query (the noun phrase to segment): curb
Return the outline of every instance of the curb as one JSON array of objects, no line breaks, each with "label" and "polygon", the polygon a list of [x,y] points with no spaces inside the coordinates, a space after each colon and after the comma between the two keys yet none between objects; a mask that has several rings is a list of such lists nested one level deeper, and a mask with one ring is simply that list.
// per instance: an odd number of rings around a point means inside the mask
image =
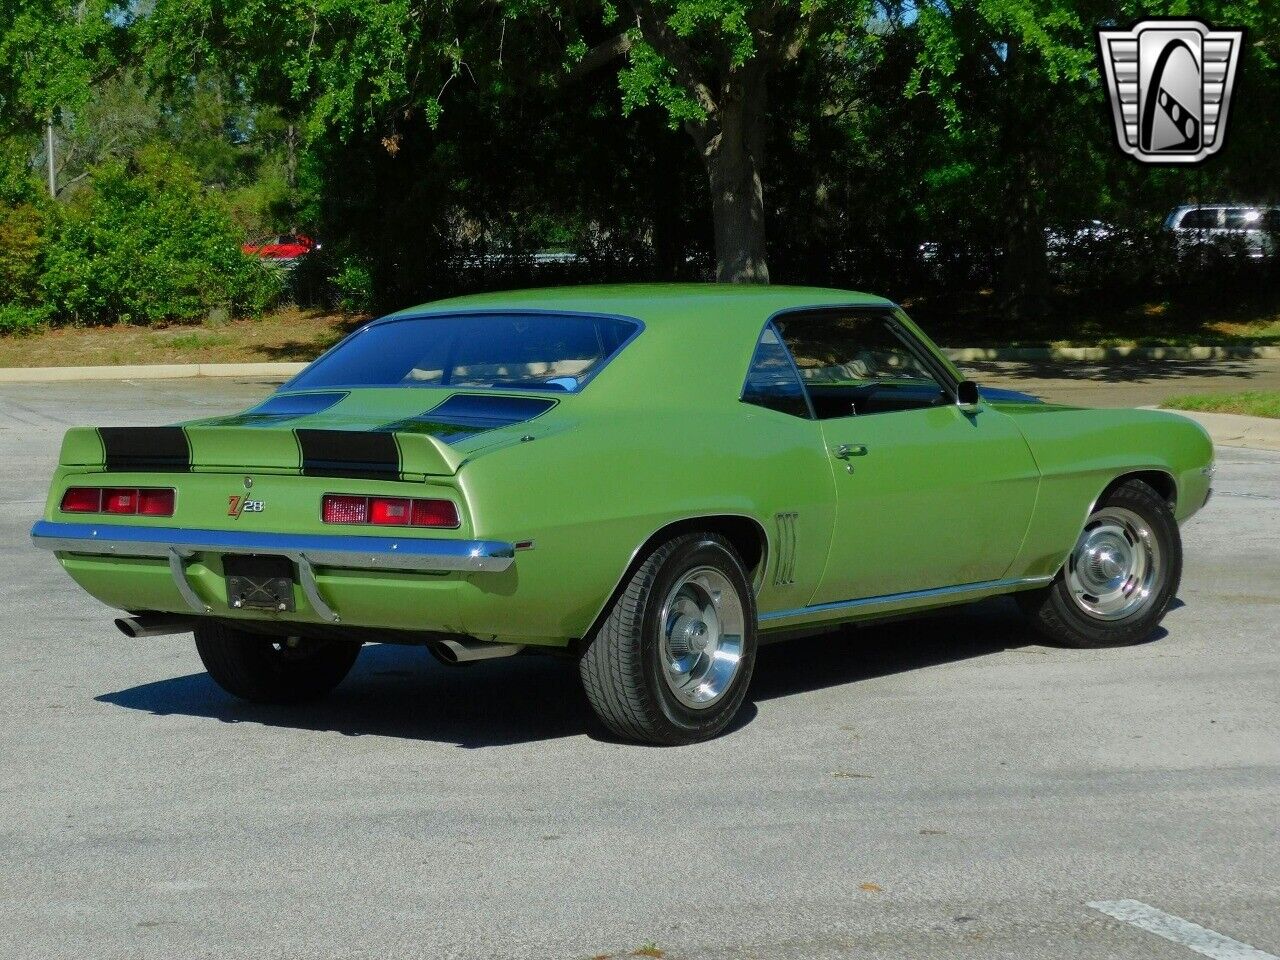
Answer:
[{"label": "curb", "polygon": [[1144,409],[1157,409],[1170,413],[1174,413],[1199,423],[1208,433],[1215,446],[1242,447],[1261,450],[1280,451],[1280,419],[1275,419],[1232,414],[1212,413],[1157,407],[1144,407]]},{"label": "curb", "polygon": [[1228,359],[1280,359],[1280,346],[1265,345],[1257,346],[1208,345],[1187,347],[1165,346],[1101,347],[995,347],[942,348],[943,352],[954,362],[1027,360],[1050,361],[1096,361],[1131,359],[1150,360],[1198,361]]},{"label": "curb", "polygon": [[181,379],[203,377],[267,377],[285,379],[296,374],[306,367],[307,363],[283,362],[251,362],[220,364],[169,364],[110,366],[0,368],[0,383],[154,379]]}]

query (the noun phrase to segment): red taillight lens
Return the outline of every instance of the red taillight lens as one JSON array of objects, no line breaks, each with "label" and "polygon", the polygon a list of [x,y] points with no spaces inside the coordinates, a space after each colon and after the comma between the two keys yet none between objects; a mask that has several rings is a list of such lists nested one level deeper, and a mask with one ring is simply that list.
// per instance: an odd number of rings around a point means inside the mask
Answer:
[{"label": "red taillight lens", "polygon": [[415,499],[412,503],[412,525],[419,526],[450,528],[455,528],[459,526],[459,518],[455,504],[449,500],[427,499]]},{"label": "red taillight lens", "polygon": [[101,512],[101,490],[97,488],[73,488],[66,489],[59,508],[65,512]]},{"label": "red taillight lens", "polygon": [[410,500],[406,498],[384,498],[376,497],[369,500],[369,522],[376,525],[408,525],[410,521]]},{"label": "red taillight lens", "polygon": [[102,508],[103,512],[115,514],[137,514],[139,496],[137,489],[106,489],[103,491]]},{"label": "red taillight lens", "polygon": [[322,520],[327,523],[404,526],[408,525],[441,528],[457,528],[460,524],[456,505],[450,500],[377,497],[368,498],[359,496],[330,494],[324,496],[322,502]]},{"label": "red taillight lens", "polygon": [[175,503],[175,491],[171,488],[68,488],[61,502],[61,510],[68,512],[108,513],[122,515],[173,516]]},{"label": "red taillight lens", "polygon": [[175,503],[175,491],[171,489],[140,489],[138,493],[138,514],[149,516],[173,516]]},{"label": "red taillight lens", "polygon": [[358,496],[336,495],[324,495],[322,502],[322,518],[324,523],[353,524],[368,524],[368,498]]}]

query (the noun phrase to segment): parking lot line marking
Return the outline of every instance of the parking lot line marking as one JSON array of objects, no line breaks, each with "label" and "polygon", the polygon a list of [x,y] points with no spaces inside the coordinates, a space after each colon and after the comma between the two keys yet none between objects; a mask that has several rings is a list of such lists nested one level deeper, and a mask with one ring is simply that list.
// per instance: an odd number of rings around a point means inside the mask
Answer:
[{"label": "parking lot line marking", "polygon": [[1192,922],[1132,899],[1090,902],[1086,905],[1116,919],[1152,933],[1216,960],[1280,960],[1274,955],[1235,940]]}]

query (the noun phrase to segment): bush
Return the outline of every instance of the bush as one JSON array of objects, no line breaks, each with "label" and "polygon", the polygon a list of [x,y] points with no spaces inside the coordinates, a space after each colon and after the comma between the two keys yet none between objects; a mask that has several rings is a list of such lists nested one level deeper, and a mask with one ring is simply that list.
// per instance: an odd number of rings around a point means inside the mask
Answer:
[{"label": "bush", "polygon": [[333,284],[338,293],[338,305],[343,312],[350,313],[364,312],[372,309],[374,302],[374,283],[372,273],[369,267],[363,260],[353,257],[346,257],[342,261],[339,269],[333,279]]},{"label": "bush", "polygon": [[0,304],[29,305],[37,299],[43,236],[44,217],[34,205],[25,202],[14,207],[0,208]]},{"label": "bush", "polygon": [[91,187],[57,212],[45,254],[40,286],[57,319],[88,323],[128,322],[143,324],[202,318],[212,306],[224,306],[234,314],[259,313],[279,295],[280,282],[257,261],[239,251],[239,235],[216,198],[204,191],[190,167],[157,149],[141,151],[131,164],[111,163],[95,170]]},{"label": "bush", "polygon": [[0,304],[0,333],[9,335],[30,333],[34,332],[46,323],[49,318],[48,309],[41,307],[33,307],[10,303]]}]

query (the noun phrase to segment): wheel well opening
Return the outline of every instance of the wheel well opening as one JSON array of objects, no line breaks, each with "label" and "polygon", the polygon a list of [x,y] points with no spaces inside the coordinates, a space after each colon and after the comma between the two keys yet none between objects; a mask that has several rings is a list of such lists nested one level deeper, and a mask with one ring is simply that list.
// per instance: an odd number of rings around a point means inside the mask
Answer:
[{"label": "wheel well opening", "polygon": [[765,557],[766,549],[766,535],[761,526],[755,521],[747,517],[734,515],[713,515],[678,521],[667,525],[654,533],[642,546],[632,564],[637,564],[661,543],[683,534],[695,532],[706,532],[718,534],[728,540],[741,560],[749,578],[755,578]]},{"label": "wheel well opening", "polygon": [[1162,471],[1136,471],[1118,477],[1109,484],[1101,496],[1105,496],[1117,487],[1126,482],[1133,480],[1138,480],[1150,486],[1169,505],[1170,509],[1176,509],[1177,495],[1176,483],[1170,475]]},{"label": "wheel well opening", "polygon": [[661,543],[686,533],[705,532],[718,534],[728,540],[741,560],[751,582],[758,588],[767,558],[767,536],[762,526],[753,519],[738,515],[708,515],[673,522],[659,529],[643,543],[622,575],[618,584],[584,637],[574,646],[580,650],[585,639],[594,635],[620,592],[625,588],[633,573],[650,553]]}]

